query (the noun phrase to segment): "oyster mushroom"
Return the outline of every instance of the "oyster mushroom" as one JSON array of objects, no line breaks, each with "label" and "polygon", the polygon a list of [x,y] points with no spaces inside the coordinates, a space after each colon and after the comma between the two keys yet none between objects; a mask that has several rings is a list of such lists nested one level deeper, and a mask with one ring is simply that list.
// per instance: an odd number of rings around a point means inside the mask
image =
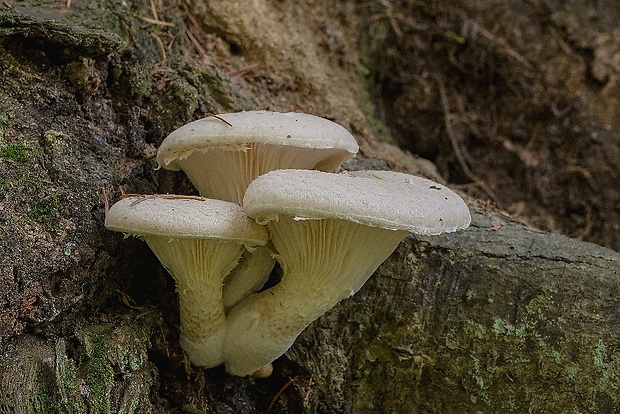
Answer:
[{"label": "oyster mushroom", "polygon": [[[314,169],[332,172],[338,171],[342,163],[352,158],[359,148],[355,138],[344,128],[336,123],[317,116],[292,112],[284,113],[263,110],[221,114],[189,123],[172,132],[161,144],[157,156],[158,166],[175,171],[183,170],[202,196],[241,204],[247,186],[257,177],[272,170],[289,168],[304,169]],[[238,268],[234,269],[225,282],[224,295],[227,308],[231,307],[242,298],[260,289],[267,280],[275,262],[266,248],[258,248],[255,253],[246,252]]]},{"label": "oyster mushroom", "polygon": [[220,365],[223,361],[223,347],[226,329],[226,319],[222,296],[222,285],[225,277],[237,263],[244,251],[266,243],[269,237],[264,227],[249,219],[240,206],[229,202],[193,197],[157,196],[135,196],[123,198],[111,207],[106,214],[105,226],[110,230],[138,237],[145,241],[174,279],[179,298],[180,314],[180,343],[194,365],[209,367]]},{"label": "oyster mushroom", "polygon": [[160,167],[174,171],[183,170],[202,196],[241,204],[247,187],[255,178],[271,170],[292,168],[301,169],[313,169],[331,172],[337,172],[342,163],[352,158],[359,149],[356,139],[344,128],[338,124],[320,117],[294,112],[284,113],[261,110],[223,114],[209,117],[189,123],[172,132],[162,143],[158,151],[157,160]]},{"label": "oyster mushroom", "polygon": [[302,330],[341,300],[357,292],[377,268],[409,233],[432,235],[464,229],[470,224],[470,213],[464,201],[447,187],[424,178],[388,171],[357,172],[348,174],[334,174],[316,171],[281,170],[270,172],[256,179],[247,189],[243,205],[248,215],[267,227],[284,274],[279,284],[244,299],[229,311],[224,358],[226,369],[231,374],[243,376],[256,372],[283,354],[292,344]]}]

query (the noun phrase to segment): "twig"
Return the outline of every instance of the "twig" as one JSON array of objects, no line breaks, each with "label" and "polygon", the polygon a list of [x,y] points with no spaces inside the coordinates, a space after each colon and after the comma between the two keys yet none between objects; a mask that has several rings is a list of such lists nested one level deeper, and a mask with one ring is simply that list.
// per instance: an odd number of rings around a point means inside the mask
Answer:
[{"label": "twig", "polygon": [[185,2],[181,2],[181,4],[191,24],[206,38],[208,37],[207,33],[203,30],[191,12],[188,6]]},{"label": "twig", "polygon": [[173,23],[155,19],[150,18],[138,15],[137,17],[146,22],[152,24],[160,26],[169,27],[175,27],[175,24]]},{"label": "twig", "polygon": [[308,405],[311,389],[313,382],[313,374],[312,374],[309,380],[308,387],[308,389],[304,397],[303,404],[304,408],[305,407]]},{"label": "twig", "polygon": [[104,185],[101,190],[104,203],[105,213],[107,213],[109,209],[109,202],[108,200],[106,190]]},{"label": "twig", "polygon": [[135,310],[141,310],[145,308],[141,306],[138,306],[133,298],[126,293],[118,289],[115,290],[117,291],[121,297],[122,302],[128,307]]},{"label": "twig", "polygon": [[444,123],[447,135],[451,144],[453,151],[463,171],[470,181],[484,183],[480,186],[496,204],[500,205],[497,197],[494,193],[469,167],[460,148],[458,141],[452,128],[449,105],[444,83],[440,76],[436,74],[433,74],[437,82],[444,114]]},{"label": "twig", "polygon": [[155,21],[159,21],[159,19],[157,11],[153,0],[150,0],[150,5],[152,14]]},{"label": "twig", "polygon": [[[201,34],[204,39],[208,40],[210,36],[204,30],[199,24],[198,22],[191,12],[189,7],[185,2],[181,1],[182,6],[188,19],[193,27]],[[221,58],[226,58],[224,53],[215,41],[213,44],[216,51]]]},{"label": "twig", "polygon": [[160,195],[162,194],[153,194],[149,195],[141,194],[123,194],[120,198],[134,197],[138,198],[129,205],[133,206],[142,202],[146,200],[150,200],[160,198],[166,200],[192,200],[205,201],[206,199],[200,196],[182,195],[166,194]]},{"label": "twig", "polygon": [[273,398],[270,404],[265,412],[265,414],[269,414],[272,410],[281,394],[292,384],[295,382],[298,377],[298,375],[289,380],[276,394]]},{"label": "twig", "polygon": [[256,69],[260,67],[260,63],[255,63],[229,72],[228,74],[230,77],[241,76]]},{"label": "twig", "polygon": [[474,29],[478,31],[481,35],[489,41],[500,47],[506,55],[511,57],[528,69],[533,69],[533,65],[529,60],[512,48],[508,42],[503,38],[495,35],[472,19],[471,19],[462,12],[461,16],[463,20],[467,23],[471,24]]},{"label": "twig", "polygon": [[312,21],[310,21],[309,24],[312,29],[316,32],[328,48],[329,48],[330,52],[334,52],[334,47],[331,42],[329,36],[316,24]]},{"label": "twig", "polygon": [[579,240],[583,240],[588,236],[590,235],[593,227],[592,216],[592,208],[590,205],[586,205],[585,209],[585,213],[586,213],[584,218],[585,222],[585,226],[578,234],[576,238]]},{"label": "twig", "polygon": [[232,127],[234,126],[232,124],[221,117],[215,114],[209,113],[205,113],[204,115],[208,117],[212,117],[217,119],[223,122],[229,126]]},{"label": "twig", "polygon": [[386,7],[384,11],[387,17],[391,27],[394,32],[397,36],[398,37],[403,37],[403,32],[400,28],[393,12],[391,7]]},{"label": "twig", "polygon": [[172,51],[172,47],[175,40],[178,38],[179,34],[181,34],[182,30],[180,30],[175,34],[173,35],[171,40],[169,42],[167,46],[167,50],[170,52]]},{"label": "twig", "polygon": [[154,38],[156,42],[160,49],[162,56],[162,62],[166,63],[167,59],[167,56],[164,44],[160,37],[156,34],[154,32],[150,32],[150,36]]},{"label": "twig", "polygon": [[390,26],[393,31],[398,38],[403,37],[404,34],[398,23],[397,18],[398,17],[402,19],[400,15],[394,15],[392,4],[387,1],[383,0],[379,0],[379,2],[383,7],[383,12],[373,16],[368,20],[372,21],[376,21],[384,19],[387,19]]},{"label": "twig", "polygon": [[186,34],[190,40],[194,45],[200,56],[202,61],[204,62],[208,61],[208,56],[206,52],[202,46],[198,41],[194,35],[188,30],[186,30]]},{"label": "twig", "polygon": [[472,182],[461,184],[455,184],[451,185],[452,188],[462,190],[472,188],[485,186],[487,184],[483,181],[474,181],[476,182]]}]

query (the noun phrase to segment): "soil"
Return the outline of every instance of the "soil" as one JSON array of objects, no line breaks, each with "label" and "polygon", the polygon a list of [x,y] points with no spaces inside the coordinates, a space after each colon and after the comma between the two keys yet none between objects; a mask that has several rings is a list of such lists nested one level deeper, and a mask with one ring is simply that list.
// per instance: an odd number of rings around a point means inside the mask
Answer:
[{"label": "soil", "polygon": [[399,145],[434,162],[443,176],[477,198],[487,199],[512,215],[538,227],[620,250],[620,189],[618,185],[620,160],[619,119],[620,30],[618,24],[620,13],[614,1],[592,2],[490,2],[454,2],[450,6],[417,2],[392,2],[389,8],[375,4],[363,43],[369,46],[369,65],[374,82],[374,101],[391,134]]}]

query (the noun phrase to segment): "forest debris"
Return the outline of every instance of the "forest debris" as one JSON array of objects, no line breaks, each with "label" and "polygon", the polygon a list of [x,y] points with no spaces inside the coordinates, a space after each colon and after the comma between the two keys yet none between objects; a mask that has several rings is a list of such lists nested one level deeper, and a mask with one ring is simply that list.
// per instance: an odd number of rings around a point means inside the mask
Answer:
[{"label": "forest debris", "polygon": [[204,113],[205,117],[212,117],[217,119],[231,127],[233,127],[233,125],[222,117],[218,115],[211,113]]},{"label": "forest debris", "polygon": [[122,302],[128,307],[135,310],[141,310],[145,308],[141,306],[138,306],[134,299],[126,293],[118,289],[115,290],[117,291],[121,297]]},{"label": "forest debris", "polygon": [[397,37],[401,38],[404,34],[397,21],[397,16],[402,18],[401,16],[394,13],[392,4],[387,0],[379,0],[379,2],[383,7],[382,13],[375,15],[370,18],[371,21],[375,21],[385,19],[387,19],[389,23],[391,28]]},{"label": "forest debris", "polygon": [[535,157],[533,153],[527,149],[519,145],[514,143],[510,139],[506,138],[503,141],[503,147],[507,150],[517,155],[520,160],[528,167],[533,168],[537,168],[539,165],[539,160]]},{"label": "forest debris", "polygon": [[166,49],[161,38],[155,33],[153,32],[149,32],[150,36],[155,40],[159,48],[162,55],[162,63],[163,63],[167,62],[167,58]]},{"label": "forest debris", "polygon": [[151,10],[154,20],[159,20],[159,17],[153,0],[149,0]]},{"label": "forest debris", "polygon": [[[433,76],[436,80],[439,88],[439,92],[444,114],[444,124],[446,129],[446,133],[451,144],[455,156],[465,175],[473,182],[477,182],[484,183],[470,168],[465,160],[457,139],[453,130],[449,105],[447,94],[443,80],[439,75],[433,73]],[[488,185],[485,184],[480,186],[498,206],[499,204],[499,199],[490,188]]]},{"label": "forest debris", "polygon": [[153,24],[158,26],[171,27],[175,27],[175,23],[159,20],[158,20],[138,15],[137,17],[142,20],[148,23]]},{"label": "forest debris", "polygon": [[266,411],[265,410],[265,414],[269,414],[272,410],[281,394],[291,385],[296,381],[299,376],[300,375],[298,375],[290,379],[289,379],[289,380],[276,394],[271,401]]},{"label": "forest debris", "polygon": [[229,77],[242,76],[257,69],[261,66],[259,63],[254,63],[228,72]]},{"label": "forest debris", "polygon": [[533,67],[531,62],[513,48],[510,45],[504,38],[497,36],[475,21],[467,16],[463,13],[461,16],[465,24],[472,28],[472,32],[481,34],[484,38],[497,46],[505,54],[511,57],[528,69],[532,71]]},{"label": "forest debris", "polygon": [[311,394],[314,377],[314,374],[311,374],[309,381],[308,380],[307,390],[304,397],[303,402],[303,406],[306,407],[308,406],[310,395]]},{"label": "forest debris", "polygon": [[576,237],[579,240],[583,240],[588,236],[589,236],[592,230],[593,226],[592,213],[592,208],[589,204],[585,206],[585,215],[584,219],[585,221],[585,225],[584,227],[579,233]]}]

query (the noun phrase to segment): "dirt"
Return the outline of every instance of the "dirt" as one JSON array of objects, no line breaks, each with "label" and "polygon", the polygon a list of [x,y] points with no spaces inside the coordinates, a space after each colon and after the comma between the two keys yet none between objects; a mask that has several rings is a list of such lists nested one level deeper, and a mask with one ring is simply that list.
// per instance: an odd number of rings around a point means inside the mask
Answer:
[{"label": "dirt", "polygon": [[451,6],[413,2],[392,2],[390,7],[375,4],[368,13],[372,22],[362,31],[374,87],[373,99],[388,128],[399,145],[434,162],[443,176],[477,198],[485,199],[534,226],[614,248],[620,249],[619,129],[620,55],[617,3],[613,2],[570,2],[540,1],[524,5],[520,2],[454,2]]}]

